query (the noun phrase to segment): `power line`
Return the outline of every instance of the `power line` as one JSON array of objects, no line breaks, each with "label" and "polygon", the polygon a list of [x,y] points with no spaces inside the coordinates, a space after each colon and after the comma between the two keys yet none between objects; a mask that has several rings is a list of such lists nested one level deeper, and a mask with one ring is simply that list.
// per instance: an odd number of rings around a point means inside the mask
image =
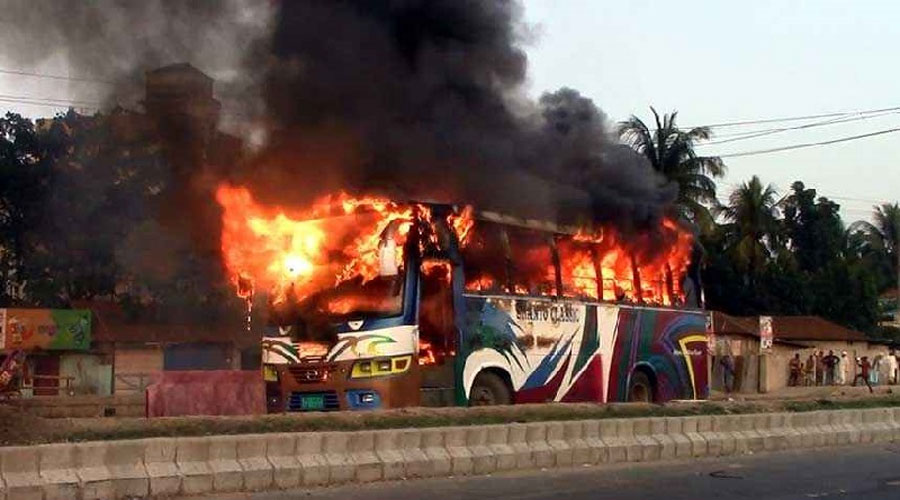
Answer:
[{"label": "power line", "polygon": [[100,109],[93,106],[89,106],[74,104],[55,103],[43,102],[37,102],[13,99],[8,99],[0,97],[0,102],[14,104],[21,104],[33,106],[37,106],[55,108],[66,108],[91,109],[95,110]]},{"label": "power line", "polygon": [[71,104],[101,105],[102,103],[98,101],[90,101],[74,99],[46,97],[38,97],[18,95],[0,94],[0,98],[11,100],[18,100],[35,102],[46,103],[52,103],[57,102]]},{"label": "power line", "polygon": [[[895,110],[900,109],[897,107],[889,107],[876,109],[826,113],[808,115],[785,117],[736,121],[708,124],[701,126],[708,128],[722,128],[758,124],[797,121],[845,116],[860,114],[867,114]],[[683,127],[686,128],[698,128],[696,127]]]},{"label": "power line", "polygon": [[805,148],[822,146],[861,139],[900,131],[900,127],[887,129],[869,133],[845,137],[824,141],[797,144],[786,146],[764,149],[717,155],[720,158],[729,158],[750,156],[773,153]]},{"label": "power line", "polygon": [[74,81],[96,83],[108,85],[115,85],[111,81],[94,78],[66,76],[32,72],[18,70],[0,69],[0,73],[21,76],[59,80]]},{"label": "power line", "polygon": [[867,114],[839,117],[795,126],[772,128],[767,129],[734,134],[730,138],[721,140],[715,140],[708,142],[699,143],[695,146],[708,146],[752,139],[788,131],[800,130],[824,126],[841,124],[845,123],[882,117],[900,112],[900,107],[887,111]]}]

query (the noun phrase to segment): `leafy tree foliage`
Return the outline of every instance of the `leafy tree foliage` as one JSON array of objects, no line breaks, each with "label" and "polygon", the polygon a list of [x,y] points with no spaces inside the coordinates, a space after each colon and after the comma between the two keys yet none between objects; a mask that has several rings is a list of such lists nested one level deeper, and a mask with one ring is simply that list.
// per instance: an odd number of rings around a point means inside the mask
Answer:
[{"label": "leafy tree foliage", "polygon": [[725,166],[721,159],[713,156],[701,156],[694,151],[696,142],[710,138],[710,130],[704,126],[687,130],[678,129],[676,122],[677,113],[667,114],[660,117],[656,110],[651,107],[655,123],[655,130],[651,130],[642,120],[635,116],[620,124],[619,130],[621,139],[649,161],[653,168],[678,186],[677,208],[683,218],[693,222],[706,231],[713,228],[714,223],[708,207],[716,205],[716,186],[714,179],[724,176]]},{"label": "leafy tree foliage", "polygon": [[153,126],[139,114],[116,109],[109,114],[86,116],[71,112],[34,123],[13,114],[0,119],[0,276],[6,285],[0,292],[0,305],[17,304],[47,307],[67,307],[80,300],[116,301],[136,317],[166,321],[216,321],[241,309],[222,274],[219,259],[199,251],[182,228],[163,217],[165,210],[172,211],[170,191],[179,183]]}]

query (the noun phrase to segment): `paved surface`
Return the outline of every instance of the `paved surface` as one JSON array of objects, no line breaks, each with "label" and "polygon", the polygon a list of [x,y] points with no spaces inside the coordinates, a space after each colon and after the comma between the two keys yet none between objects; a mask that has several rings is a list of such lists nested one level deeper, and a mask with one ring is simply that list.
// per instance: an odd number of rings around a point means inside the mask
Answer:
[{"label": "paved surface", "polygon": [[520,473],[490,476],[395,482],[302,491],[252,494],[216,495],[219,499],[286,500],[436,500],[477,499],[506,500],[718,500],[745,499],[784,500],[819,498],[833,499],[900,500],[900,444],[862,446],[855,448],[833,448],[732,458],[695,460],[690,462],[613,466]]}]

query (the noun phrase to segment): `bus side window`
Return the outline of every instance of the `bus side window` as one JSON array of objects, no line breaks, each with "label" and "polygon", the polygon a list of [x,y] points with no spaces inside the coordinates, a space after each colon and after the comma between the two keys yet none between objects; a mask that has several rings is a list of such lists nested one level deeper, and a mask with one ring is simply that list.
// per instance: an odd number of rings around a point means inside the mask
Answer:
[{"label": "bus side window", "polygon": [[466,245],[461,249],[465,278],[465,291],[475,291],[501,293],[506,293],[507,277],[507,245],[502,228],[497,224],[484,221],[477,221],[472,229]]},{"label": "bus side window", "polygon": [[555,296],[557,292],[556,288],[556,273],[549,234],[516,227],[507,227],[507,233],[510,251],[510,280],[513,294]]},{"label": "bus side window", "polygon": [[559,237],[556,243],[559,256],[562,285],[562,296],[569,297],[597,300],[599,296],[599,290],[595,252],[591,244],[575,241],[568,237]]},{"label": "bus side window", "polygon": [[422,262],[421,285],[421,296],[419,312],[419,333],[420,339],[419,352],[419,362],[422,365],[441,364],[447,356],[455,355],[455,334],[451,279],[451,264],[448,260],[427,259]]}]

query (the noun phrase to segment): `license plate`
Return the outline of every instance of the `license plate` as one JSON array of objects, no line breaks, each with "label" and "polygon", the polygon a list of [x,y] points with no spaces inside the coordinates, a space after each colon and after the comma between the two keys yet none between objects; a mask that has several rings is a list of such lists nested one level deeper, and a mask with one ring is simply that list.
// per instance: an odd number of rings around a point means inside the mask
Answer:
[{"label": "license plate", "polygon": [[301,397],[301,410],[320,410],[324,409],[324,396],[320,395],[305,395]]}]

